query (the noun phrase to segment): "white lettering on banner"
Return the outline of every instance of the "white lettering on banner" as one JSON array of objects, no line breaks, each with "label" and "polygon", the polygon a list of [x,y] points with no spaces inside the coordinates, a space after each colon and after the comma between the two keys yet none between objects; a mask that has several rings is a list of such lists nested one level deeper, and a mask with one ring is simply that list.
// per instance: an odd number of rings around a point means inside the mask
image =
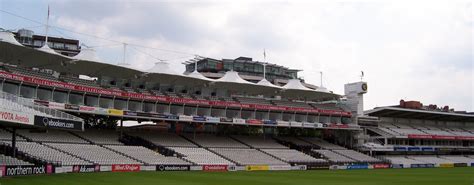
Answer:
[{"label": "white lettering on banner", "polygon": [[55,120],[49,119],[45,117],[44,119],[43,117],[43,122],[45,126],[49,126],[63,128],[74,128],[74,124],[72,123],[66,123],[59,120]]},{"label": "white lettering on banner", "polygon": [[243,119],[237,118],[233,118],[233,123],[240,124],[246,124],[245,120]]},{"label": "white lettering on banner", "polygon": [[179,118],[180,121],[193,121],[193,116],[180,115]]},{"label": "white lettering on banner", "polygon": [[52,102],[48,102],[48,106],[49,108],[58,109],[65,109],[65,104],[63,103]]}]

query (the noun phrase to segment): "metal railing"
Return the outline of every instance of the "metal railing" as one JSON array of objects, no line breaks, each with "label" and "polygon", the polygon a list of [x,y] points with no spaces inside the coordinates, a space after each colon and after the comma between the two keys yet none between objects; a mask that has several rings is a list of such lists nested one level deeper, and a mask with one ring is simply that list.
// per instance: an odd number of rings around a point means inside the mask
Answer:
[{"label": "metal railing", "polygon": [[[78,121],[83,122],[83,119],[61,111],[44,106],[45,105],[36,104],[33,99],[30,99],[16,96],[16,95],[4,92],[0,92],[0,99],[8,100],[8,101],[19,104],[19,105],[25,107],[23,108],[28,108],[48,115],[56,118],[63,119]],[[6,109],[10,109],[4,105],[0,105],[0,107],[2,107]]]}]

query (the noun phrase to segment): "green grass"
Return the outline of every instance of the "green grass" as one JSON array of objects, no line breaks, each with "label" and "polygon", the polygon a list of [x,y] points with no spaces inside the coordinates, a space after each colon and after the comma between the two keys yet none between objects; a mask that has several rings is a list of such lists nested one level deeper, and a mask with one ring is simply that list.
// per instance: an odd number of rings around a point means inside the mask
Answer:
[{"label": "green grass", "polygon": [[263,185],[267,184],[276,185],[310,185],[318,184],[341,185],[474,185],[474,168],[465,167],[467,168],[442,168],[420,169],[392,169],[370,170],[310,171],[288,171],[254,172],[165,172],[112,173],[111,172],[93,173],[83,173],[29,176],[2,178],[0,182],[1,185],[74,185],[82,184],[93,185],[165,185]]}]

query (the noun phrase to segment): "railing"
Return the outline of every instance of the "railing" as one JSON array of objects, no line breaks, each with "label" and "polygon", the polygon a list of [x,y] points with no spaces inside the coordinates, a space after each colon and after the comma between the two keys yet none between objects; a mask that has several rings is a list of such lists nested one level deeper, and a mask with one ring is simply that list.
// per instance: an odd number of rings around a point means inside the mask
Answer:
[{"label": "railing", "polygon": [[[42,113],[58,118],[63,119],[78,121],[83,122],[83,119],[64,112],[41,105],[35,103],[33,99],[23,98],[24,97],[19,97],[15,95],[4,92],[0,92],[0,98],[3,99],[7,100],[11,102],[16,103],[27,108],[29,108]],[[8,107],[3,106],[5,105],[0,105],[0,106],[8,109]]]}]

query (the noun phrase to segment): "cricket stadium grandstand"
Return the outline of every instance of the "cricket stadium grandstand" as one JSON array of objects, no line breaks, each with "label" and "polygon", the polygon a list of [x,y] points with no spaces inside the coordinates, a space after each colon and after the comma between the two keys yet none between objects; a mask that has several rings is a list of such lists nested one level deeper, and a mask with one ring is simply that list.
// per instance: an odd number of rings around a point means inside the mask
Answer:
[{"label": "cricket stadium grandstand", "polygon": [[216,59],[199,56],[183,62],[183,71],[171,67],[168,63],[160,61],[148,70],[138,70],[126,65],[118,65],[102,62],[95,55],[94,50],[80,45],[78,40],[35,35],[32,31],[23,29],[14,32],[0,32],[0,153],[1,176],[59,173],[146,171],[247,171],[336,169],[415,168],[456,167],[474,166],[474,114],[434,105],[425,106],[415,101],[400,101],[399,105],[379,107],[364,112],[363,97],[368,91],[367,82],[346,83],[344,95],[336,94],[321,85],[308,84],[298,76],[299,70],[242,57],[234,59]]}]

